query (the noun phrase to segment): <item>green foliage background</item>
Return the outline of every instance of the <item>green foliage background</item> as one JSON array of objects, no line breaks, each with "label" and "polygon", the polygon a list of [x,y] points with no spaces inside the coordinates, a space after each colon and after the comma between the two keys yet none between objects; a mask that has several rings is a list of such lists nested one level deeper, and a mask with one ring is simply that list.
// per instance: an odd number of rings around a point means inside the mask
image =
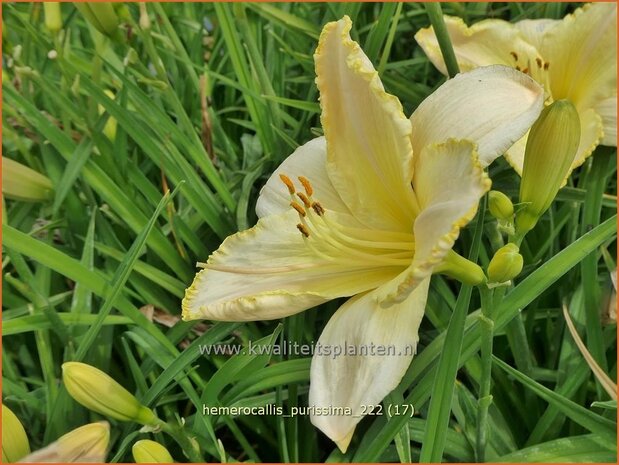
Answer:
[{"label": "green foliage background", "polygon": [[[400,387],[385,402],[415,404],[415,418],[371,416],[363,420],[345,457],[304,418],[201,416],[202,405],[248,406],[275,403],[286,408],[307,403],[310,358],[287,356],[200,356],[199,344],[293,341],[306,344],[316,340],[338,301],[281,321],[246,323],[177,322],[183,292],[195,273],[194,262],[205,260],[227,235],[254,225],[257,193],[274,168],[298,146],[321,133],[312,56],[322,24],[348,14],[354,21],[353,35],[376,66],[387,90],[400,98],[408,114],[443,81],[412,38],[416,30],[429,24],[421,3],[147,4],[151,29],[141,29],[137,4],[116,4],[122,26],[113,41],[94,30],[71,4],[62,4],[63,32],[55,35],[45,28],[41,4],[3,4],[3,83],[2,154],[50,177],[54,187],[47,202],[35,203],[3,199],[3,398],[25,425],[34,450],[73,428],[98,418],[71,400],[59,380],[62,361],[80,359],[104,370],[169,421],[185,418],[187,434],[197,436],[206,461],[417,461],[419,457],[473,462],[480,374],[478,300],[475,292],[462,310],[468,313],[463,338],[445,339],[461,285],[434,276],[418,353]],[[607,315],[613,298],[610,271],[615,269],[616,151],[602,148],[575,174],[550,211],[523,243],[525,270],[495,312],[493,391],[487,459],[491,461],[616,461],[616,407],[591,402],[608,400],[566,329],[560,306],[567,305],[587,345],[611,378],[616,379],[616,322]],[[444,3],[444,13],[463,17],[469,24],[484,18],[560,18],[578,4],[490,3]],[[179,447],[163,434],[139,434],[137,425],[113,423],[110,461],[131,461],[130,446],[147,435],[167,445],[177,461],[186,460]],[[516,199],[519,177],[500,159],[489,169],[495,187]],[[489,215],[476,222],[485,232],[478,260],[485,267],[498,244],[493,238],[495,224]],[[455,384],[438,369],[441,352],[461,365]],[[474,223],[462,233],[456,248],[466,255],[473,241]],[[154,214],[167,188],[180,190],[158,215]],[[438,409],[451,409],[448,424],[428,408],[431,395]],[[114,139],[102,131],[112,117],[118,122]],[[155,322],[144,316],[145,306],[154,306]]]}]

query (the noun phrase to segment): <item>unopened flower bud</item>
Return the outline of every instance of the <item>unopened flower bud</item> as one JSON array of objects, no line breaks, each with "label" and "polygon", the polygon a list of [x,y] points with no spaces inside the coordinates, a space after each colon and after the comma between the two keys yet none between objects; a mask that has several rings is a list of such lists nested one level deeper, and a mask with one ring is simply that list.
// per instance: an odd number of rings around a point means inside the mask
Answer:
[{"label": "unopened flower bud", "polygon": [[78,403],[91,410],[121,421],[133,421],[145,425],[156,425],[159,420],[151,409],[143,405],[128,391],[109,376],[100,370],[87,364],[76,362],[67,362],[62,365],[63,379],[66,388],[69,393]]},{"label": "unopened flower bud", "polygon": [[59,2],[44,2],[43,4],[45,24],[46,27],[50,32],[55,33],[59,31],[62,27],[62,22],[61,11]]},{"label": "unopened flower bud", "polygon": [[523,266],[523,258],[519,251],[519,247],[512,243],[509,243],[498,250],[492,258],[488,267],[488,279],[489,283],[495,283],[499,284],[509,282],[521,273]]},{"label": "unopened flower bud", "polygon": [[87,463],[103,463],[105,460],[109,443],[110,433],[109,424],[104,421],[86,425],[73,430],[62,436],[57,440],[44,448],[34,452],[20,460],[26,463],[34,462]]},{"label": "unopened flower bud", "polygon": [[2,157],[2,192],[8,198],[30,202],[34,202],[45,201],[51,199],[53,192],[53,188],[51,180],[42,174],[9,158]]},{"label": "unopened flower bud", "polygon": [[516,219],[517,232],[523,234],[532,229],[545,211],[549,208],[559,189],[564,184],[569,173],[580,141],[580,121],[578,113],[573,104],[567,100],[558,100],[545,108],[530,130],[526,146],[520,192],[520,202],[524,204],[523,209],[518,212]]},{"label": "unopened flower bud", "polygon": [[509,221],[513,219],[514,209],[512,202],[506,195],[499,191],[491,190],[488,194],[488,206],[491,214],[495,219]]},{"label": "unopened flower bud", "polygon": [[4,403],[2,406],[2,463],[12,463],[18,461],[30,453],[30,449],[27,436],[23,426],[17,417]]},{"label": "unopened flower bud", "polygon": [[136,463],[173,463],[174,460],[168,451],[163,445],[151,440],[140,440],[133,445],[132,450],[133,457]]},{"label": "unopened flower bud", "polygon": [[118,29],[119,23],[119,19],[113,7],[112,3],[108,2],[86,2],[84,3],[74,3],[75,7],[79,10],[85,20],[89,22],[96,30],[105,35],[112,38],[119,38],[120,34]]}]

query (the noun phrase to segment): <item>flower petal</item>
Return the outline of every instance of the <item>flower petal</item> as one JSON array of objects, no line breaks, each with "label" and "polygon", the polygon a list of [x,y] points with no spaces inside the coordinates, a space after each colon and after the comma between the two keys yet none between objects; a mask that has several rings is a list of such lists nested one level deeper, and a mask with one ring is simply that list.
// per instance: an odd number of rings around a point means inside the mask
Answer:
[{"label": "flower petal", "polygon": [[314,57],[322,112],[321,119],[327,142],[327,168],[330,179],[344,201],[356,217],[365,224],[384,229],[409,231],[414,217],[414,197],[409,185],[412,174],[412,149],[410,141],[410,125],[397,98],[385,92],[377,72],[358,44],[350,39],[351,20],[346,16],[340,21],[328,23],[324,28]]},{"label": "flower petal", "polygon": [[[197,274],[191,287],[187,290],[182,303],[183,320],[206,319],[228,321],[244,321],[276,319],[296,313],[337,297],[349,296],[372,289],[396,275],[400,269],[392,266],[378,266],[374,263],[347,256],[347,252],[319,242],[313,247],[322,247],[319,253],[307,244],[318,238],[310,236],[306,242],[295,226],[299,221],[297,213],[291,209],[286,212],[262,217],[255,227],[227,238],[220,247],[209,259],[205,269]],[[330,212],[333,222],[338,220],[337,214]]]},{"label": "flower petal", "polygon": [[460,74],[445,83],[419,105],[411,117],[413,129],[413,146],[415,154],[420,153],[426,145],[446,140],[450,138],[471,140],[477,142],[480,161],[484,167],[489,164],[526,133],[543,108],[543,88],[531,78],[508,67],[496,65],[476,69],[469,72]]},{"label": "flower petal", "polygon": [[318,137],[297,148],[274,172],[260,192],[256,207],[258,217],[279,213],[289,210],[291,200],[289,191],[280,178],[281,173],[285,175],[299,186],[297,177],[302,176],[310,180],[314,193],[314,197],[320,201],[325,207],[331,210],[343,213],[350,213],[348,209],[331,183],[326,169],[327,157],[326,142],[324,137]]},{"label": "flower petal", "polygon": [[[481,21],[469,27],[464,22],[461,18],[445,16],[445,22],[454,50],[461,71],[468,71],[477,67],[498,64],[506,65],[512,67],[518,66],[522,69],[529,67],[527,63],[534,63],[539,54],[534,46],[523,40],[518,29],[512,24],[502,20],[491,19]],[[447,74],[446,69],[434,31],[432,27],[428,27],[417,32],[415,38],[431,61],[443,74]]]},{"label": "flower petal", "polygon": [[544,57],[549,63],[550,88],[554,100],[566,98],[572,101],[579,111],[591,108],[605,98],[616,94],[617,54],[617,7],[614,2],[587,4],[566,17],[546,34],[544,40]]},{"label": "flower petal", "polygon": [[319,408],[350,408],[352,415],[312,415],[310,421],[338,445],[342,452],[346,451],[355,428],[369,405],[377,405],[399,384],[415,353],[418,340],[418,331],[424,312],[430,279],[426,279],[405,301],[385,309],[377,304],[372,292],[351,299],[339,308],[327,324],[315,348],[311,366],[310,381],[309,406]]},{"label": "flower petal", "polygon": [[617,96],[615,95],[606,99],[597,104],[594,110],[601,116],[603,124],[604,136],[602,143],[604,145],[613,146],[617,146]]},{"label": "flower petal", "polygon": [[444,143],[429,145],[424,148],[419,157],[415,158],[413,185],[420,204],[421,211],[414,224],[415,252],[412,264],[394,280],[383,285],[377,291],[377,298],[387,303],[403,301],[420,283],[430,276],[435,266],[439,264],[453,246],[461,228],[465,226],[476,214],[479,200],[490,188],[491,182],[478,160],[474,143],[464,140],[458,141],[451,139]]},{"label": "flower petal", "polygon": [[544,35],[553,27],[560,23],[560,20],[546,19],[527,19],[515,23],[514,26],[520,31],[522,38],[535,47],[538,51],[543,52],[543,43]]},{"label": "flower petal", "polygon": [[[583,163],[593,152],[597,145],[601,143],[604,132],[601,117],[594,110],[590,109],[585,111],[580,111],[579,114],[581,125],[581,136],[580,143],[570,170],[567,175],[568,178],[572,171]],[[505,153],[505,157],[509,163],[519,175],[522,175],[526,145],[528,134],[518,141]]]}]

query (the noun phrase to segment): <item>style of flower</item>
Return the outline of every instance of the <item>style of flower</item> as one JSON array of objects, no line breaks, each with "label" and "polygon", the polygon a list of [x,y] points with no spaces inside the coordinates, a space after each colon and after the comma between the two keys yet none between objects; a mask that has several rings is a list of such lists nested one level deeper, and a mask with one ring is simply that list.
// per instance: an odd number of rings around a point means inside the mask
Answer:
[{"label": "style of flower", "polygon": [[[443,85],[419,106],[410,119],[406,118],[399,100],[385,91],[375,69],[358,44],[350,39],[351,19],[345,18],[325,25],[314,56],[322,111],[324,135],[308,142],[283,161],[263,187],[257,205],[258,223],[252,229],[229,236],[196,276],[183,301],[183,318],[231,321],[267,320],[286,317],[336,298],[349,297],[328,322],[317,344],[325,349],[322,355],[315,352],[311,365],[309,405],[321,409],[349,408],[353,415],[313,415],[310,420],[345,451],[362,414],[362,405],[376,405],[399,384],[414,355],[432,271],[456,252],[451,250],[461,228],[475,216],[480,197],[491,187],[483,168],[520,138],[535,121],[543,105],[543,90],[532,78],[505,66],[492,66],[461,74]],[[393,348],[395,357],[361,352],[369,346]],[[358,355],[333,356],[344,345],[358,348]]]},{"label": "style of flower", "polygon": [[[531,76],[545,87],[547,104],[563,99],[570,100],[578,110],[581,126],[581,139],[570,170],[580,166],[599,144],[610,146],[617,146],[617,7],[615,2],[588,4],[560,20],[541,19],[520,21],[514,24],[496,19],[483,20],[469,27],[459,18],[446,16],[445,21],[458,63],[463,72],[481,66],[500,64],[511,66]],[[448,74],[432,27],[418,31],[415,37],[432,62],[442,73]],[[522,174],[526,141],[525,136],[504,155],[518,173]]]}]

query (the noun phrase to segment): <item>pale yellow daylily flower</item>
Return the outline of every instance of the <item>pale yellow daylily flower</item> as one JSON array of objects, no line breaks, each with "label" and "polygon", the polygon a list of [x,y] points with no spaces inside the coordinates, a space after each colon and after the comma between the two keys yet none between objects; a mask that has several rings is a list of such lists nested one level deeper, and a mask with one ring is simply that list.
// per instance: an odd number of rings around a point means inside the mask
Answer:
[{"label": "pale yellow daylily flower", "polygon": [[[347,17],[324,26],[315,57],[324,135],[301,146],[277,168],[262,190],[257,205],[259,220],[255,227],[227,238],[199,272],[183,301],[183,318],[242,321],[282,318],[339,297],[352,297],[332,316],[321,335],[311,365],[309,405],[320,409],[310,419],[345,452],[365,406],[378,404],[399,383],[413,357],[432,272],[450,252],[460,230],[476,213],[479,199],[491,184],[482,167],[524,135],[543,107],[543,89],[529,77],[510,68],[497,65],[465,73],[447,82],[419,106],[409,121],[397,98],[385,92],[377,72],[358,44],[350,39],[351,20]],[[345,345],[367,350],[365,355],[332,355]],[[369,345],[391,347],[396,355],[386,356],[368,352]],[[334,408],[350,408],[350,415],[338,415]]]},{"label": "pale yellow daylily flower", "polygon": [[[580,166],[599,144],[611,146],[617,146],[617,79],[617,7],[615,2],[587,4],[561,20],[524,20],[513,24],[502,20],[483,20],[469,27],[459,18],[446,16],[445,20],[460,69],[466,71],[481,66],[500,64],[511,66],[525,72],[544,85],[548,104],[561,99],[570,100],[577,108],[581,123],[581,140],[570,170]],[[442,73],[448,74],[432,27],[418,31],[415,37],[432,62]],[[526,141],[525,136],[506,153],[506,158],[518,173],[522,174]]]}]

